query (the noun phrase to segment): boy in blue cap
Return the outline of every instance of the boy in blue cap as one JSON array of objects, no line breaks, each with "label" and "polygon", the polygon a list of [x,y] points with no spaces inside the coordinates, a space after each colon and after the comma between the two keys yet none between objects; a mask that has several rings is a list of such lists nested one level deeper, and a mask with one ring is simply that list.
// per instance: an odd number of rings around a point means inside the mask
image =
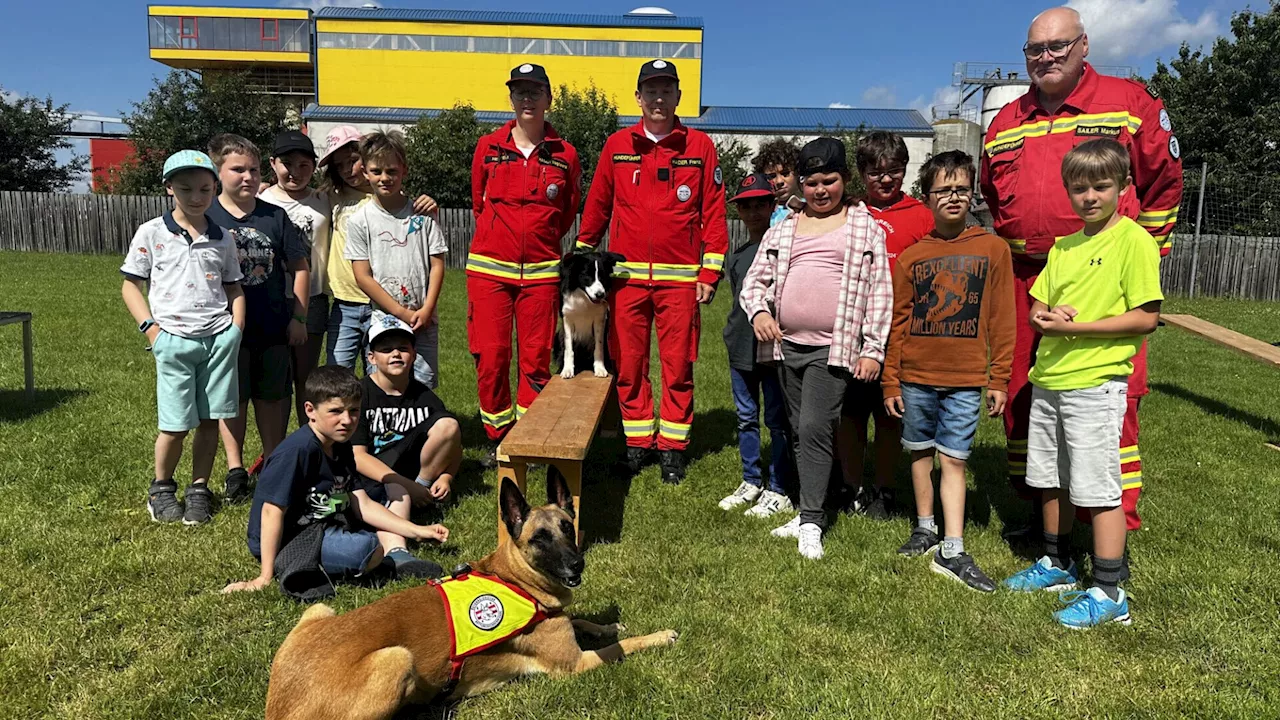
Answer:
[{"label": "boy in blue cap", "polygon": [[[238,356],[245,319],[241,268],[235,245],[229,234],[205,216],[217,193],[217,177],[212,160],[204,153],[183,149],[167,159],[163,172],[164,185],[174,200],[173,210],[142,225],[136,232],[121,269],[124,279],[121,295],[139,330],[146,336],[155,360],[159,433],[155,445],[155,475],[149,489],[147,507],[151,518],[159,523],[181,520],[188,525],[202,524],[211,518],[211,494],[207,486],[217,447],[220,420],[234,418],[238,412]],[[194,428],[192,481],[185,494],[185,509],[177,498],[174,477],[187,433]]]}]

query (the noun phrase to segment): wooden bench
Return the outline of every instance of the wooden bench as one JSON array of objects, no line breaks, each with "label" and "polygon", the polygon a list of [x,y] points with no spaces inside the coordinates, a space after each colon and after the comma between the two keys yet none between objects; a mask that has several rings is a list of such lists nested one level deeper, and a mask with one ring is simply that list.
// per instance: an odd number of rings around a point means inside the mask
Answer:
[{"label": "wooden bench", "polygon": [[[574,501],[574,522],[578,543],[582,544],[580,495],[582,483],[582,467],[611,397],[613,377],[598,378],[586,371],[569,381],[555,375],[500,444],[497,455],[499,487],[503,478],[511,479],[522,492],[526,492],[526,473],[529,464],[544,463],[559,470],[566,480]],[[499,508],[498,540],[499,546],[509,538]],[[530,506],[542,503],[530,501]]]},{"label": "wooden bench", "polygon": [[1192,315],[1176,314],[1162,314],[1161,319],[1165,324],[1176,327],[1250,357],[1273,367],[1280,367],[1280,349],[1260,340],[1215,324]]},{"label": "wooden bench", "polygon": [[28,312],[0,312],[0,326],[22,323],[22,333],[25,379],[25,388],[28,401],[34,401],[35,395],[32,326],[32,314]]}]

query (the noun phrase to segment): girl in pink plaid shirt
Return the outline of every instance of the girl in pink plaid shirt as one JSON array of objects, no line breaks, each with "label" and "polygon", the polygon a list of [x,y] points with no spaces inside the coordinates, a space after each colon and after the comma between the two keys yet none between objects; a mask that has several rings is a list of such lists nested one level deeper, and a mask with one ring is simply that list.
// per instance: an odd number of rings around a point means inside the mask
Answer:
[{"label": "girl in pink plaid shirt", "polygon": [[835,436],[846,391],[852,381],[871,382],[879,378],[891,321],[893,294],[883,232],[862,203],[852,204],[845,196],[845,187],[851,177],[843,143],[835,138],[817,138],[802,148],[797,165],[806,206],[769,230],[744,281],[739,301],[752,323],[758,343],[758,361],[780,363],[780,374],[793,432],[799,480],[799,516],[771,532],[776,537],[797,538],[800,554],[813,560],[823,557],[822,534],[827,523],[824,508],[834,457]]}]

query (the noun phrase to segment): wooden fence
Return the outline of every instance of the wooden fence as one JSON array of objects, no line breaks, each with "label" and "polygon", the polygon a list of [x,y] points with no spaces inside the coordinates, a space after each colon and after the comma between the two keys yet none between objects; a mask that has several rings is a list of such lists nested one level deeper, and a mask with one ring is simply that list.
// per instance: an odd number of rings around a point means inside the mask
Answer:
[{"label": "wooden fence", "polygon": [[[170,207],[168,198],[158,197],[0,192],[0,250],[123,255],[137,227]],[[1280,237],[1242,237],[1213,235],[1200,237],[1196,269],[1196,295],[1280,301]],[[1162,262],[1161,273],[1165,293],[1183,296],[1190,291],[1194,240],[1190,234],[1176,235],[1171,254]],[[468,209],[443,209],[438,216],[449,247],[448,267],[463,268],[475,224],[473,214]],[[746,241],[746,231],[739,220],[729,222],[731,248]],[[578,219],[563,241],[566,252],[578,231]]]}]

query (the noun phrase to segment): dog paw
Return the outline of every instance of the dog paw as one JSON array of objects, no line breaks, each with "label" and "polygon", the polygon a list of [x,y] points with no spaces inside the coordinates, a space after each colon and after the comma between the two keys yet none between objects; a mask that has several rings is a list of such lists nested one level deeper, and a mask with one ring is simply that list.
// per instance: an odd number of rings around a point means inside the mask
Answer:
[{"label": "dog paw", "polygon": [[560,373],[560,377],[567,380],[571,379],[575,376],[571,368],[564,368]]},{"label": "dog paw", "polygon": [[627,631],[627,627],[621,623],[614,623],[609,626],[605,626],[617,637],[623,637]]},{"label": "dog paw", "polygon": [[607,377],[608,373],[605,367],[602,363],[595,363],[593,367],[593,372],[595,377]]},{"label": "dog paw", "polygon": [[675,644],[679,636],[678,632],[673,630],[667,630],[656,633],[662,640],[663,644],[670,645]]}]

